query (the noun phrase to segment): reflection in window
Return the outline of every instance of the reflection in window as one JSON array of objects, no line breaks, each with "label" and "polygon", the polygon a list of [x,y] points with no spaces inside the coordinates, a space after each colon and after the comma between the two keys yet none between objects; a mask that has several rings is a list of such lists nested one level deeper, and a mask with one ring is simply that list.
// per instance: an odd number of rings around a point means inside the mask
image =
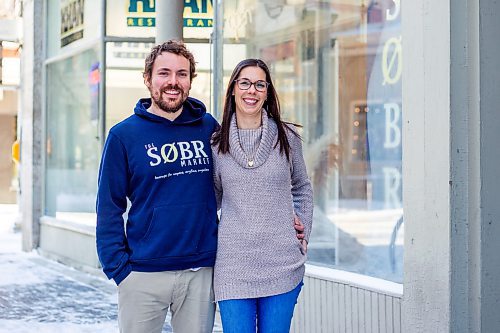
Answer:
[{"label": "reflection in window", "polygon": [[[402,282],[402,256],[403,250],[401,152],[401,53],[400,0],[386,0],[348,1],[344,0],[318,1],[295,0],[281,1],[248,0],[223,2],[223,56],[225,84],[232,69],[226,64],[235,64],[244,58],[261,57],[270,67],[280,99],[285,119],[303,125],[304,151],[309,174],[313,183],[315,199],[314,225],[309,246],[309,263],[357,272],[398,282]],[[230,51],[237,45],[244,50],[243,54]],[[219,89],[222,96],[225,86]]]},{"label": "reflection in window", "polygon": [[[105,121],[106,127],[105,132],[107,133],[112,126],[133,114],[134,107],[139,99],[150,97],[150,94],[144,83],[143,75],[145,60],[151,51],[151,48],[156,44],[152,43],[110,42],[106,44],[107,63],[106,74],[106,117]],[[199,43],[192,44],[186,44],[188,49],[193,53],[197,62],[196,67],[197,76],[194,78],[191,90],[189,95],[203,101],[210,113],[210,78],[211,70],[210,57],[206,56],[210,54],[210,49],[209,44]]]},{"label": "reflection in window", "polygon": [[98,119],[100,72],[100,67],[96,50],[89,50],[81,54],[47,65],[47,133],[45,150],[46,154],[45,214],[59,219],[75,221],[85,223],[95,223],[95,196],[97,185],[97,174],[100,151],[98,125]]}]

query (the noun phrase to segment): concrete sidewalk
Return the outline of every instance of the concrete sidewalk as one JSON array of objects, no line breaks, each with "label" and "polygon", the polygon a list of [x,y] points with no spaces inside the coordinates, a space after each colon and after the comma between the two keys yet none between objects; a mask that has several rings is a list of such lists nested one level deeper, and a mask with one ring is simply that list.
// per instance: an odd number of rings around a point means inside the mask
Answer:
[{"label": "concrete sidewalk", "polygon": [[[117,295],[114,283],[105,279],[84,273],[42,257],[35,252],[27,253],[21,251],[21,233],[14,231],[14,222],[17,215],[17,205],[0,205],[0,332],[18,333],[23,332],[51,333],[55,332],[64,333],[113,333],[118,332],[117,319]],[[173,332],[167,321],[162,332]],[[213,332],[223,332],[217,324]]]}]

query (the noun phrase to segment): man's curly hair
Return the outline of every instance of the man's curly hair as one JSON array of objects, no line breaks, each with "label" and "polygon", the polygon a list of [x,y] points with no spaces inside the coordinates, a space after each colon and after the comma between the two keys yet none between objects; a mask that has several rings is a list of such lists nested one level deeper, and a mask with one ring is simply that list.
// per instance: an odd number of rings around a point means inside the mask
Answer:
[{"label": "man's curly hair", "polygon": [[195,69],[195,62],[193,54],[188,50],[183,42],[175,40],[170,40],[158,45],[157,45],[152,48],[150,53],[147,57],[145,61],[145,66],[143,74],[144,79],[149,81],[152,76],[152,71],[154,63],[157,57],[164,52],[167,52],[182,56],[189,60],[190,66],[190,79],[191,83],[196,76]]}]

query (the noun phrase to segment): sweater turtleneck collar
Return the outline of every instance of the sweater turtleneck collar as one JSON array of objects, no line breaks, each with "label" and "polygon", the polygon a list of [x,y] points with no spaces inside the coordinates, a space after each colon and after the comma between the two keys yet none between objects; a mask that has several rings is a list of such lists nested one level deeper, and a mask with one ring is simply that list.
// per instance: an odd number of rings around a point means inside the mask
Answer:
[{"label": "sweater turtleneck collar", "polygon": [[[229,151],[232,156],[237,163],[244,168],[251,169],[259,167],[265,163],[276,142],[278,130],[274,121],[268,117],[267,112],[264,108],[262,111],[262,133],[260,141],[254,154],[253,159],[245,153],[240,142],[240,141],[236,119],[236,114],[233,114],[231,119],[229,139],[230,146]],[[250,159],[253,162],[249,163]]]}]

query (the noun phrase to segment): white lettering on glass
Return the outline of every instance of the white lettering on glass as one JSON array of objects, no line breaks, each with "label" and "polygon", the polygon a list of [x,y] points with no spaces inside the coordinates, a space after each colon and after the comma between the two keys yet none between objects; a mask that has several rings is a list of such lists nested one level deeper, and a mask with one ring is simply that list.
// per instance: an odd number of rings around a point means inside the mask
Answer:
[{"label": "white lettering on glass", "polygon": [[384,205],[386,209],[393,208],[401,208],[401,202],[399,196],[399,192],[401,185],[401,181],[402,179],[401,174],[397,168],[387,167],[383,168],[384,180]]},{"label": "white lettering on glass", "polygon": [[386,10],[386,19],[387,21],[391,21],[396,20],[400,13],[400,0],[393,0],[394,4],[394,7],[391,8]]},{"label": "white lettering on glass", "polygon": [[388,149],[398,147],[401,143],[401,129],[399,123],[401,112],[399,104],[395,103],[384,103],[385,115],[385,135],[384,148]]}]

